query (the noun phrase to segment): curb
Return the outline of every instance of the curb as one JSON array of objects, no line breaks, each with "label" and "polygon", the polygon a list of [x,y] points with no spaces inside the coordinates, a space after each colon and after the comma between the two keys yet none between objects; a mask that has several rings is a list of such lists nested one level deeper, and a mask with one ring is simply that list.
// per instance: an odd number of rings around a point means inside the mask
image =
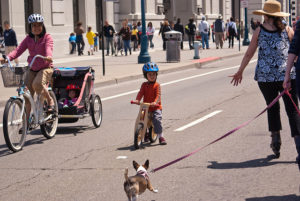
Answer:
[{"label": "curb", "polygon": [[[229,58],[233,57],[237,57],[246,54],[243,52],[239,53],[238,53],[221,57],[213,57],[212,59],[205,61],[201,61],[201,59],[200,58],[200,62],[193,62],[192,60],[192,63],[184,65],[169,69],[161,70],[160,69],[160,74],[164,74],[173,72],[178,71],[195,68],[200,68],[210,63],[211,63]],[[96,87],[101,87],[110,85],[114,84],[118,84],[124,82],[136,79],[140,79],[144,77],[139,72],[139,74],[122,77],[118,77],[111,80],[109,80],[101,82],[95,82],[94,85]],[[1,106],[1,102],[0,104]]]},{"label": "curb", "polygon": [[[221,57],[212,57],[212,59],[201,61],[201,58],[198,63],[197,60],[193,60],[192,63],[184,65],[169,69],[162,70],[161,69],[160,74],[164,74],[173,72],[178,71],[182,71],[188,69],[196,68],[200,68],[210,63],[211,63],[229,58],[233,57],[237,57],[245,54],[242,51],[241,53],[231,54],[233,55],[228,55]],[[107,86],[124,82],[143,78],[143,75],[139,74],[122,77],[114,78],[113,79],[101,82],[96,82],[94,83],[94,87],[100,87]],[[5,106],[7,100],[0,100],[0,108]]]}]

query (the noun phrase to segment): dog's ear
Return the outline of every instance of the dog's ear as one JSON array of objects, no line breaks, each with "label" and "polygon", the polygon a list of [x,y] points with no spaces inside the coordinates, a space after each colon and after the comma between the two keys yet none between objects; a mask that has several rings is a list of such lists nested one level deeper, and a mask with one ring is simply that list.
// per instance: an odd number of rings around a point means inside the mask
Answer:
[{"label": "dog's ear", "polygon": [[143,166],[146,170],[149,168],[149,160],[146,160],[146,161]]},{"label": "dog's ear", "polygon": [[135,161],[133,161],[133,166],[136,171],[138,169],[140,165]]}]

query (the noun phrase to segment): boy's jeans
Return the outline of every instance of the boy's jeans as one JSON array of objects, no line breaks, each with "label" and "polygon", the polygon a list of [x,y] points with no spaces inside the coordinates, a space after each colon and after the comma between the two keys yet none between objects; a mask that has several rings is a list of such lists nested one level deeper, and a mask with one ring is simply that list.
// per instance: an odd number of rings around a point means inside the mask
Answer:
[{"label": "boy's jeans", "polygon": [[156,110],[152,112],[153,114],[152,122],[154,127],[154,131],[157,135],[161,135],[162,133],[162,110]]}]

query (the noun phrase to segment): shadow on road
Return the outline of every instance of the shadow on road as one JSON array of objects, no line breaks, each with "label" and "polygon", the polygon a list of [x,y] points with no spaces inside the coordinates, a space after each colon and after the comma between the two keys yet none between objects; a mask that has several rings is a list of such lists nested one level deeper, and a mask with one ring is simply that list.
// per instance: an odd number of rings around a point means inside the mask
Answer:
[{"label": "shadow on road", "polygon": [[[84,126],[80,126],[62,127],[61,126],[57,128],[56,136],[57,135],[67,135],[71,134],[75,136],[78,134],[84,133],[85,131],[94,129],[94,127]],[[29,135],[31,135],[35,136],[39,135],[42,137],[39,137],[25,141],[24,147],[36,144],[41,144],[46,140],[48,140],[40,133],[42,132],[38,129],[34,129],[36,130],[30,131]],[[0,144],[0,157],[3,157],[12,154],[13,152],[9,150],[6,144],[2,144],[1,146]]]},{"label": "shadow on road", "polygon": [[[42,141],[48,140],[43,137],[38,137],[40,138],[35,138],[30,140],[26,140],[24,146],[24,147],[29,146],[35,144],[41,144],[44,142]],[[9,155],[14,153],[7,148],[6,144],[2,144],[4,145],[0,145],[0,157],[3,157]]]},{"label": "shadow on road", "polygon": [[[125,150],[136,151],[137,149],[136,150],[133,144],[132,145],[123,147],[117,148],[117,150],[121,151]],[[144,143],[140,149],[144,149],[148,147],[154,147],[159,145],[161,144],[155,143]]]},{"label": "shadow on road", "polygon": [[294,195],[277,196],[260,197],[259,199],[259,197],[253,198],[246,198],[246,200],[244,201],[300,201],[300,197],[294,194]]},{"label": "shadow on road", "polygon": [[84,133],[85,131],[94,129],[94,127],[84,126],[76,126],[64,127],[60,127],[60,125],[57,129],[56,135],[65,134],[65,135],[72,134],[75,136],[78,134]]},{"label": "shadow on road", "polygon": [[264,167],[279,164],[291,164],[296,162],[294,161],[273,161],[271,160],[275,159],[274,155],[270,155],[265,158],[256,159],[238,163],[219,163],[216,161],[208,161],[212,164],[210,165],[208,165],[207,168],[216,169],[234,169],[245,168],[249,168]]}]

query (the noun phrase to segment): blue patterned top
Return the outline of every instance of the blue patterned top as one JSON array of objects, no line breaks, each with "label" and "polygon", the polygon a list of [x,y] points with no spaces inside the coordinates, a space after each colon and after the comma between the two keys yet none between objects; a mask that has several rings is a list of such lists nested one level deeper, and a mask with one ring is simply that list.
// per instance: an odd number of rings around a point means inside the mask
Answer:
[{"label": "blue patterned top", "polygon": [[[276,31],[270,31],[266,29],[261,25],[261,30],[259,34],[258,41],[259,52],[258,53],[258,60],[255,72],[255,75],[254,79],[259,82],[269,82],[284,81],[285,73],[287,64],[288,52],[290,44],[288,34],[286,30],[284,30],[280,33]],[[291,71],[291,79],[295,79],[296,75],[294,66]]]}]

